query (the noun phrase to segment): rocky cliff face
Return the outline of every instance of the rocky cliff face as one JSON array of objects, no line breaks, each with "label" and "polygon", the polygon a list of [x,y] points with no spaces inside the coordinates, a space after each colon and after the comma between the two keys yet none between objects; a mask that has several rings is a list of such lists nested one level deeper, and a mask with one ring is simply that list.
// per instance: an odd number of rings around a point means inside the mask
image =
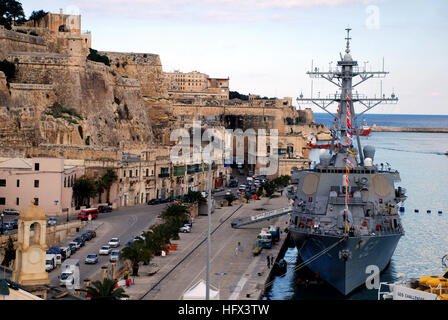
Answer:
[{"label": "rocky cliff face", "polygon": [[[147,54],[148,59],[139,60],[130,55],[127,59],[125,53],[120,55],[121,61],[129,60],[128,73],[98,62],[89,61],[83,56],[50,52],[34,52],[35,44],[30,44],[29,50],[19,52],[11,51],[17,46],[11,45],[12,37],[8,35],[8,45],[0,40],[0,51],[8,61],[13,62],[16,68],[15,78],[7,82],[4,74],[0,72],[0,140],[4,150],[14,148],[19,149],[35,147],[42,145],[69,145],[82,147],[87,146],[99,149],[109,147],[121,149],[146,149],[153,141],[153,134],[147,108],[143,98],[143,93],[153,96],[163,95],[164,85],[157,79],[162,79],[160,59],[157,55]],[[144,86],[139,79],[144,80]]]}]

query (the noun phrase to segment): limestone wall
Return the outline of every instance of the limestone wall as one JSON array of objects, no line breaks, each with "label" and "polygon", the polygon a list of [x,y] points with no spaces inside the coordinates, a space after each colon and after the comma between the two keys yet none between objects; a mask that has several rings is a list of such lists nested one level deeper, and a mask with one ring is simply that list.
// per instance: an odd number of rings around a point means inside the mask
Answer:
[{"label": "limestone wall", "polygon": [[0,26],[0,60],[4,60],[8,53],[15,52],[45,52],[47,47],[46,46],[46,42],[40,37],[30,35],[16,32],[11,30],[7,30],[2,26]]}]

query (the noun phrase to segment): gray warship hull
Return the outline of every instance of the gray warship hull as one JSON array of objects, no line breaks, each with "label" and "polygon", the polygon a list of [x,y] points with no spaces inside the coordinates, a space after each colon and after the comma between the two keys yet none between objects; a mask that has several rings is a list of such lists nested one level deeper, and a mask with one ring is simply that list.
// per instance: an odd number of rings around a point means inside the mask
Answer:
[{"label": "gray warship hull", "polygon": [[[325,254],[308,264],[307,267],[314,272],[317,272],[321,278],[337,289],[342,294],[347,295],[360,286],[365,284],[367,278],[371,273],[366,273],[366,268],[371,265],[377,266],[381,273],[388,265],[401,236],[401,234],[392,234],[390,235],[360,236],[354,237],[350,237],[338,244]],[[341,237],[304,233],[295,227],[289,230],[292,238],[299,252],[298,253],[303,261],[308,260],[332,245],[341,240]],[[339,256],[343,250],[349,252],[349,257],[345,260]]]}]

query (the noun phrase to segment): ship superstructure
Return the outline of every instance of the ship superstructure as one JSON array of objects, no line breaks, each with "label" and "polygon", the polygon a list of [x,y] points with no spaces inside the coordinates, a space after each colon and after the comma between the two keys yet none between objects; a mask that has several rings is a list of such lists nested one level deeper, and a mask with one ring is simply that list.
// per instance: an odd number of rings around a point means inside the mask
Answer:
[{"label": "ship superstructure", "polygon": [[[366,282],[367,277],[370,273],[367,269],[370,265],[382,271],[388,264],[400,238],[404,233],[399,214],[399,203],[406,199],[405,188],[395,188],[395,183],[400,181],[399,173],[388,166],[374,164],[376,150],[372,145],[362,148],[357,123],[357,117],[381,103],[396,103],[399,99],[393,94],[389,97],[369,98],[353,92],[353,88],[371,78],[385,77],[388,72],[359,70],[357,63],[350,54],[350,29],[347,27],[347,41],[345,53],[334,70],[323,72],[316,69],[306,73],[315,78],[324,78],[338,87],[340,92],[324,98],[304,98],[302,94],[297,100],[302,103],[313,103],[333,116],[332,139],[329,150],[320,156],[320,162],[309,170],[293,172],[291,179],[297,182],[297,189],[288,188],[288,197],[293,203],[289,231],[298,249],[298,253],[307,266],[345,295]],[[363,105],[366,109],[357,115],[354,108],[355,102]],[[338,104],[337,114],[330,112],[328,108],[333,102]]]}]

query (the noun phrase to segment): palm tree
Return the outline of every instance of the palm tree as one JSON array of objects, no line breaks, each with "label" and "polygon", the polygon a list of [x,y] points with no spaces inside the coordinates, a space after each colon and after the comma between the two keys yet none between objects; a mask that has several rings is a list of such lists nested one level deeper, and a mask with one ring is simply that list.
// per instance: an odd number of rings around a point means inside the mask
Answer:
[{"label": "palm tree", "polygon": [[152,257],[152,253],[139,241],[133,243],[128,247],[123,248],[119,257],[125,259],[130,260],[132,267],[132,276],[138,276],[139,264],[141,262],[148,264]]},{"label": "palm tree", "polygon": [[193,203],[197,202],[198,204],[199,205],[207,202],[206,198],[203,197],[201,192],[197,191],[191,191],[191,190],[184,196],[183,201],[185,203]]},{"label": "palm tree", "polygon": [[177,219],[182,221],[183,222],[187,220],[188,218],[189,211],[187,207],[179,203],[173,203],[169,205],[163,210],[163,211],[160,216],[166,221],[170,220],[171,219]]},{"label": "palm tree", "polygon": [[9,267],[10,263],[15,260],[16,254],[16,250],[15,250],[13,241],[11,237],[9,235],[7,245],[5,249],[4,256],[3,260],[1,264],[3,266]]},{"label": "palm tree", "polygon": [[112,300],[116,300],[123,297],[130,297],[124,293],[126,291],[121,287],[115,288],[117,281],[108,278],[104,278],[102,282],[100,281],[95,281],[85,289],[83,291],[87,292],[87,295],[91,297],[92,300],[103,299]]},{"label": "palm tree", "polygon": [[98,202],[101,203],[102,201],[102,194],[105,190],[107,186],[106,185],[106,184],[102,178],[102,177],[95,181],[95,185],[97,193],[99,198],[98,197]]}]

